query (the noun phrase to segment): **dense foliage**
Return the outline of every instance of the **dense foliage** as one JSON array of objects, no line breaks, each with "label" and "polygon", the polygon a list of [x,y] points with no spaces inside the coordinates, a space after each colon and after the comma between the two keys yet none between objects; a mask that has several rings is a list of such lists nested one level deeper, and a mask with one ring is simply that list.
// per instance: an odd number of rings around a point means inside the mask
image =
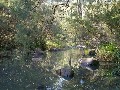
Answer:
[{"label": "dense foliage", "polygon": [[[113,43],[118,48],[119,48],[120,32],[120,9],[119,11],[120,1],[102,2],[99,1],[95,3],[93,0],[88,2],[90,3],[89,4],[85,3],[89,1],[85,1],[84,3],[79,1],[79,0],[75,3],[76,2],[67,1],[67,4],[66,2],[53,0],[51,4],[47,3],[43,0],[21,0],[15,0],[9,1],[3,0],[1,1],[0,2],[0,24],[1,22],[0,31],[0,39],[1,45],[0,50],[11,50],[16,48],[19,49],[24,49],[24,51],[28,51],[33,50],[36,48],[39,48],[44,51],[45,50],[49,50],[52,48],[64,48],[70,46],[75,46],[79,44],[83,44],[87,46],[89,48],[95,48],[106,44],[109,48],[109,43]],[[120,53],[115,51],[117,50],[112,51],[115,53],[115,52],[119,54]],[[63,2],[60,5],[59,2]],[[57,4],[55,3],[53,2],[57,2]],[[106,50],[105,47],[104,50]],[[82,6],[80,5],[83,4]]]}]

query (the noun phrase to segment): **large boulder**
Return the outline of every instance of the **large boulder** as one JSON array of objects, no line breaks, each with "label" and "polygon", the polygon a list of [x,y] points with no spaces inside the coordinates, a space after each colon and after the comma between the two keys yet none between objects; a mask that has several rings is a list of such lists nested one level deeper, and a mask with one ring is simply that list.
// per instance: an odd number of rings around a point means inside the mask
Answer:
[{"label": "large boulder", "polygon": [[81,58],[80,60],[79,58],[79,63],[82,68],[85,68],[89,70],[95,70],[99,68],[99,61],[94,59],[95,58]]}]

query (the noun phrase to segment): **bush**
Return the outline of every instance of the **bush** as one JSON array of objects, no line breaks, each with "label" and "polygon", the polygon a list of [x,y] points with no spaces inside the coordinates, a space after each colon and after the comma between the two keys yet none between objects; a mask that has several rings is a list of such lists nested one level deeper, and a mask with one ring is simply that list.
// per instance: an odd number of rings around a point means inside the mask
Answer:
[{"label": "bush", "polygon": [[120,49],[117,47],[118,46],[112,43],[107,43],[109,44],[103,44],[100,46],[100,50],[98,55],[101,60],[108,61],[118,61],[120,58]]}]

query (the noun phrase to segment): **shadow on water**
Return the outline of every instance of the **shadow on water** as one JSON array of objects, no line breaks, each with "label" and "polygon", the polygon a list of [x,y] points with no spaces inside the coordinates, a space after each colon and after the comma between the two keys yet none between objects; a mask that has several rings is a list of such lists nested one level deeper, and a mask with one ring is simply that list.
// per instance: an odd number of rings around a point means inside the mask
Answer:
[{"label": "shadow on water", "polygon": [[[14,54],[13,58],[9,59],[10,58],[2,58],[2,62],[0,62],[0,90],[102,90],[100,89],[107,90],[119,90],[120,88],[120,65],[115,63],[108,63],[104,62],[100,63],[99,69],[91,70],[84,68],[83,68],[78,64],[78,60],[81,56],[80,55],[80,51],[77,49],[70,49],[70,50],[54,52],[46,52],[46,56],[41,58],[40,60],[32,60],[32,57],[27,58],[27,63],[24,59],[20,53],[18,53]],[[69,61],[71,55],[71,66],[69,65]],[[57,69],[57,74],[56,72]],[[28,62],[29,60],[29,64]]]}]

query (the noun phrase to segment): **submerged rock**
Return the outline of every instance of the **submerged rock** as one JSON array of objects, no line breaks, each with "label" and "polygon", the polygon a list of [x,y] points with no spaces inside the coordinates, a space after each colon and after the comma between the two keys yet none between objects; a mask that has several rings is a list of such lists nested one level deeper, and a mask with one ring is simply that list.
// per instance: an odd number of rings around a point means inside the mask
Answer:
[{"label": "submerged rock", "polygon": [[46,86],[43,85],[39,85],[37,88],[37,90],[46,90]]}]

